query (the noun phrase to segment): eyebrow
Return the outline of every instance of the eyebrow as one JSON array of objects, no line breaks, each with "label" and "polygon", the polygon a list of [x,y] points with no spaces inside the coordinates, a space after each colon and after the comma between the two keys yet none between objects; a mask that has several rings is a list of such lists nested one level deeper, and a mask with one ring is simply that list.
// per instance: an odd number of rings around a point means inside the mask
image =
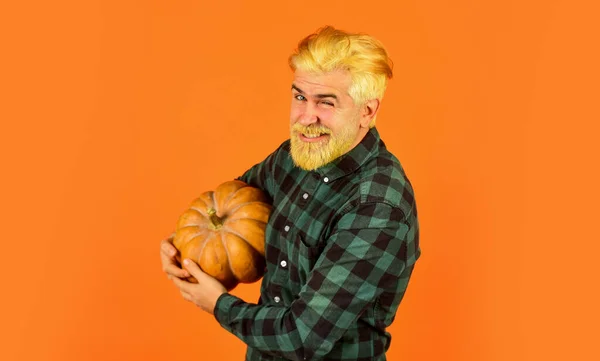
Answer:
[{"label": "eyebrow", "polygon": [[[325,98],[332,98],[336,100],[337,102],[338,98],[337,95],[336,95],[332,93],[328,93],[324,94],[317,94],[314,96],[320,99]],[[297,92],[301,94],[305,94],[304,91],[299,88],[294,84],[292,84],[292,89],[297,91]]]}]

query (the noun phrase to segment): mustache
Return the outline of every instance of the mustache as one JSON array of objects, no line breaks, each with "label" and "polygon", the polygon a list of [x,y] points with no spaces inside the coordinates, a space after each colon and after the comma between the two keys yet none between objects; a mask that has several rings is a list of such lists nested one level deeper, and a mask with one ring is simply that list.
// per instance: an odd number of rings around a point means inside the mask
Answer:
[{"label": "mustache", "polygon": [[329,128],[322,126],[304,126],[300,124],[297,123],[293,125],[292,130],[301,133],[308,135],[330,134],[331,130]]}]

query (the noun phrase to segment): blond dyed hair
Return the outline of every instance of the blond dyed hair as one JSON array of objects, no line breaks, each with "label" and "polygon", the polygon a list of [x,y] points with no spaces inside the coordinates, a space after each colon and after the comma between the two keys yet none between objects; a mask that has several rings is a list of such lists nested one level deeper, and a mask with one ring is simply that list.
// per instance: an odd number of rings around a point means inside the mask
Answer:
[{"label": "blond dyed hair", "polygon": [[[330,26],[326,26],[309,35],[300,41],[296,50],[289,58],[289,65],[293,71],[300,70],[320,74],[340,70],[349,71],[352,80],[348,93],[356,105],[361,106],[367,101],[373,99],[382,100],[389,80],[393,75],[393,63],[383,45],[380,41],[369,35],[361,33],[349,33]],[[375,126],[375,117],[369,126]]]}]

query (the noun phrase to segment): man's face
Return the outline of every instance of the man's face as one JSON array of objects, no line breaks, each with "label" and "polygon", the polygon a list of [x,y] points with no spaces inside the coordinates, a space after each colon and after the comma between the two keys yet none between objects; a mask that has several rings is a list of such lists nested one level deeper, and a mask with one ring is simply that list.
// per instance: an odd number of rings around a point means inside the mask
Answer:
[{"label": "man's face", "polygon": [[348,89],[351,84],[351,77],[348,71],[339,71],[323,74],[318,74],[296,71],[292,85],[292,94],[290,118],[291,155],[296,165],[306,170],[313,170],[329,163],[350,150],[360,142],[360,141],[369,128],[361,124],[361,114],[360,107],[355,104],[348,93]]}]

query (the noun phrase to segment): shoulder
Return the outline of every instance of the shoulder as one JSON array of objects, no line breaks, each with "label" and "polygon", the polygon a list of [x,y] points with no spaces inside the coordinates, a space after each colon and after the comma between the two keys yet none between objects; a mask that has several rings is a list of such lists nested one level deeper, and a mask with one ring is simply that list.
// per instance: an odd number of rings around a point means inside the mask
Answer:
[{"label": "shoulder", "polygon": [[286,140],[285,140],[273,151],[269,157],[273,159],[275,161],[282,161],[289,157],[290,151],[290,140],[288,139]]},{"label": "shoulder", "polygon": [[291,140],[287,139],[282,142],[272,154],[272,161],[271,168],[272,174],[274,178],[277,182],[283,182],[285,178],[291,176],[300,169],[296,168],[291,156],[291,146],[290,141]]},{"label": "shoulder", "polygon": [[290,157],[290,143],[289,138],[278,145],[264,160],[263,162],[266,167],[268,171],[273,173],[277,171],[277,169],[282,167],[286,164],[290,162],[288,160]]},{"label": "shoulder", "polygon": [[290,152],[290,139],[286,139],[277,147],[275,152],[279,152],[288,153]]},{"label": "shoulder", "polygon": [[407,216],[416,208],[414,189],[401,163],[385,146],[382,141],[376,155],[370,158],[362,167],[358,175],[360,179],[358,183],[359,187],[358,191],[361,204],[383,203],[393,208],[399,209]]}]

